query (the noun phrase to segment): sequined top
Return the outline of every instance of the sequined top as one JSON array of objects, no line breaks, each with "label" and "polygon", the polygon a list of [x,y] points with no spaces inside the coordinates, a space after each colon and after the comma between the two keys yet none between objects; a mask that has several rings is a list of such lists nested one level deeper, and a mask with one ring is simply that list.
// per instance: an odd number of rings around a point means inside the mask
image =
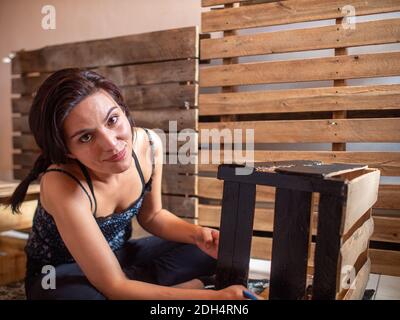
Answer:
[{"label": "sequined top", "polygon": [[[56,266],[62,264],[75,262],[59,233],[53,217],[44,209],[39,200],[34,216],[32,229],[25,250],[27,257],[27,277],[34,276],[40,274],[43,266],[48,265]],[[96,217],[97,204],[90,176],[85,166],[78,162],[88,184],[94,200],[94,207],[88,192],[77,178],[67,171],[60,169],[49,169],[44,172],[54,171],[58,171],[66,174],[75,180],[85,192],[88,195],[95,219],[99,227],[110,247],[114,251],[120,249],[131,236],[132,230],[132,225],[131,220],[140,211],[145,194],[151,190],[152,177],[145,183],[141,167],[134,150],[132,154],[142,183],[142,192],[138,199],[134,202],[126,209],[121,212],[116,212],[104,217]],[[154,170],[154,151],[153,142],[148,131],[145,129],[148,135],[153,155],[152,161]]]}]

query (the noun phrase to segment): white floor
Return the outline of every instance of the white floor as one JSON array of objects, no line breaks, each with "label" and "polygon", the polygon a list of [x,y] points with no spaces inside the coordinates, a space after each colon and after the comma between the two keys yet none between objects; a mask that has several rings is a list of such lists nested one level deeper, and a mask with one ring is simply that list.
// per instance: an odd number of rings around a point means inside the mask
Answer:
[{"label": "white floor", "polygon": [[[400,277],[389,276],[383,275],[374,274],[370,274],[369,281],[367,285],[366,289],[372,289],[376,291],[373,297],[374,300],[400,300]],[[250,264],[249,277],[253,279],[270,279],[270,261],[265,260],[251,259]]]}]

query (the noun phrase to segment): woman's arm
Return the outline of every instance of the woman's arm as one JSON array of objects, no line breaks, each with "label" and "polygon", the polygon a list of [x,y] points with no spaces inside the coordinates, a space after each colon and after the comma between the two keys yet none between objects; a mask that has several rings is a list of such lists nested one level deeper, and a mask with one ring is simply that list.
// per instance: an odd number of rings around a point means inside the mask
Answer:
[{"label": "woman's arm", "polygon": [[219,291],[186,289],[160,286],[128,279],[122,270],[117,259],[100,230],[92,214],[85,194],[70,178],[55,172],[49,172],[43,178],[42,188],[43,202],[47,211],[51,212],[61,236],[68,249],[92,285],[110,299],[240,299],[243,287],[235,286]]},{"label": "woman's arm", "polygon": [[[140,225],[147,231],[152,234],[167,240],[185,243],[196,244],[205,252],[216,258],[217,254],[219,233],[218,231],[192,224],[185,221],[167,210],[162,209],[161,193],[162,177],[163,152],[161,139],[153,131],[149,130],[154,142],[155,152],[155,167],[153,175],[152,190],[145,198],[141,209],[137,219]],[[149,149],[148,141],[146,145]]]}]

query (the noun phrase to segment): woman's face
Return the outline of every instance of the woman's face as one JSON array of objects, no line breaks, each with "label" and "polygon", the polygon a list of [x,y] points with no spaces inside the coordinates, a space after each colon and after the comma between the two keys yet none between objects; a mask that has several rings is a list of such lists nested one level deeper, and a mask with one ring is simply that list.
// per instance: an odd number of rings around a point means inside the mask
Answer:
[{"label": "woman's face", "polygon": [[69,157],[77,159],[88,168],[96,172],[109,174],[116,173],[120,173],[126,170],[130,167],[132,160],[132,134],[131,127],[128,120],[123,111],[106,91],[101,90],[86,98],[75,107],[72,110],[64,122],[64,131],[66,143],[70,152]]}]

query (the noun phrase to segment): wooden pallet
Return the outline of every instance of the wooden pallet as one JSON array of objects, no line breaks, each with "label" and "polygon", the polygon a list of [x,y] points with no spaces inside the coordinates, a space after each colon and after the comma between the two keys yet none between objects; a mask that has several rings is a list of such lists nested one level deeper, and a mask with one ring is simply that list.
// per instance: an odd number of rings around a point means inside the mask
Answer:
[{"label": "wooden pallet", "polygon": [[[15,96],[12,101],[13,114],[14,178],[23,179],[28,173],[38,154],[38,148],[29,130],[28,117],[34,93],[43,81],[54,71],[68,67],[76,67],[94,70],[108,78],[121,88],[125,100],[130,109],[136,126],[153,129],[161,129],[166,132],[164,149],[165,157],[178,156],[180,147],[185,143],[177,133],[183,129],[192,129],[191,142],[195,151],[190,155],[193,159],[192,163],[187,165],[164,165],[162,191],[165,208],[183,217],[197,218],[197,158],[198,82],[199,33],[196,27],[184,28],[97,40],[50,46],[35,50],[17,52],[12,62],[12,92]],[[169,127],[169,120],[177,121],[176,127]],[[178,149],[169,149],[174,143],[178,144]]]},{"label": "wooden pallet", "polygon": [[[348,47],[355,47],[398,43],[400,38],[400,19],[377,19],[356,24],[356,29],[343,27],[343,14],[339,9],[349,4],[345,1],[315,0],[288,0],[284,1],[250,0],[203,0],[202,31],[211,34],[200,41],[201,60],[208,60],[211,65],[200,68],[199,129],[236,130],[254,129],[254,153],[238,152],[224,149],[225,144],[230,142],[229,137],[221,143],[220,159],[210,163],[201,159],[211,159],[210,138],[200,136],[199,165],[199,223],[219,228],[223,187],[221,181],[215,179],[218,165],[222,163],[265,161],[317,160],[326,163],[343,163],[366,164],[370,167],[379,169],[382,176],[400,176],[400,152],[387,150],[378,152],[365,143],[400,143],[400,84],[347,85],[350,79],[385,77],[400,74],[398,60],[400,52],[349,54]],[[385,184],[380,186],[377,201],[373,207],[372,214],[375,226],[369,251],[372,272],[400,276],[400,184]],[[256,192],[256,204],[254,226],[255,233],[252,246],[252,257],[271,259],[275,189],[267,186],[258,186]],[[351,1],[358,16],[400,11],[399,1]],[[325,20],[316,27],[308,27],[303,24],[296,28],[289,26],[276,31],[276,26]],[[309,50],[313,57],[299,59],[297,54]],[[360,151],[348,150],[348,143],[360,144]],[[318,57],[316,50],[332,49],[322,57]],[[318,217],[315,209],[312,215],[316,221]],[[324,150],[320,150],[319,143],[324,144]],[[274,55],[281,55],[278,60]]]}]

